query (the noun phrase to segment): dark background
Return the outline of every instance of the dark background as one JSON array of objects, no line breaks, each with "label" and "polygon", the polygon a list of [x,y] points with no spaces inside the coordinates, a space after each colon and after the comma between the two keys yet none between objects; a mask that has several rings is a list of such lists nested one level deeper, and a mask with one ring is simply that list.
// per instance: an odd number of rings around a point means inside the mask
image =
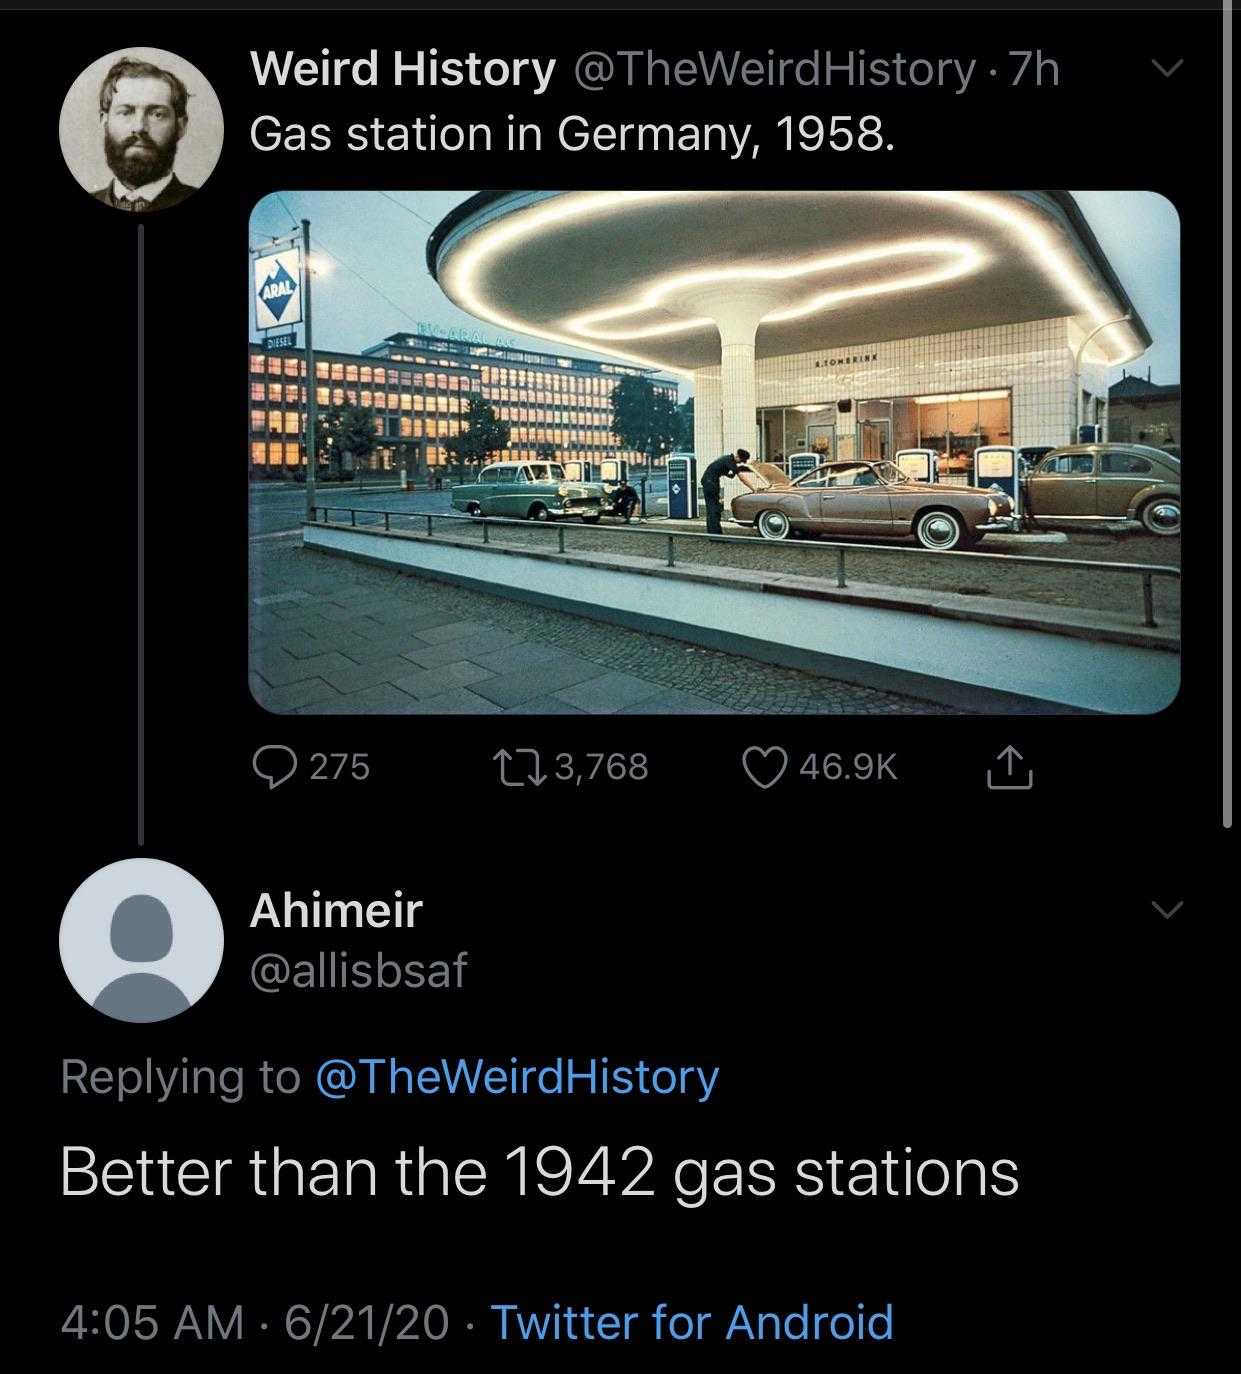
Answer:
[{"label": "dark background", "polygon": [[[53,879],[36,896],[30,1190],[38,1344],[74,1362],[218,1361],[227,1351],[58,1335],[69,1308],[159,1302],[166,1335],[184,1301],[245,1306],[273,1327],[231,1358],[286,1360],[280,1315],[291,1302],[444,1302],[454,1319],[450,1341],[391,1354],[444,1360],[492,1353],[491,1301],[716,1311],[746,1300],[773,1309],[894,1305],[896,1341],[882,1347],[674,1347],[679,1361],[846,1358],[914,1368],[929,1357],[975,1368],[1085,1354],[1154,1358],[1193,1341],[1198,1239],[1216,1166],[1206,1152],[1217,1054],[1219,807],[1219,17],[1205,14],[782,16],[778,11],[678,22],[676,15],[382,15],[30,16],[15,80],[40,223],[34,259],[11,247],[11,338],[39,383],[31,451],[18,454],[37,561],[17,592],[35,606],[46,777],[29,821],[58,847]],[[249,207],[271,189],[683,186],[1089,186],[1162,191],[1179,206],[1183,227],[1185,444],[1191,454],[1182,695],[1156,718],[826,719],[451,720],[270,718],[246,687],[246,248]],[[1038,46],[1061,62],[1064,88],[957,98],[920,92],[747,92],[742,109],[717,90],[587,100],[558,81],[536,112],[547,126],[572,109],[638,119],[763,118],[766,112],[882,113],[897,152],[779,159],[769,138],[760,164],[692,157],[259,155],[245,133],[259,110],[303,120],[458,118],[523,108],[506,93],[254,89],[249,48],[571,54],[623,39],[667,48],[828,46],[987,56]],[[238,1174],[225,1201],[61,1200],[58,1151],[65,1142],[132,1157],[141,1148],[242,1160],[253,1147],[384,1161],[403,1146],[499,1161],[516,1144],[649,1145],[658,1155],[660,1199],[512,1199],[502,1186],[484,1200],[248,1201]],[[226,147],[209,184],[180,208],[145,220],[147,449],[139,463],[136,223],[88,199],[61,162],[55,126],[64,90],[89,61],[128,42],[168,47],[204,70],[226,108]],[[72,890],[97,867],[137,853],[141,807],[147,854],[187,866],[216,896],[229,942],[217,985],[183,1018],[152,1030],[106,1023],[77,999],[57,967],[56,923]],[[321,1057],[607,1056],[721,1065],[717,1094],[706,1107],[666,1099],[324,1102],[309,1084]],[[1018,1160],[1023,1189],[1012,1201],[721,1199],[688,1213],[669,1200],[670,1165],[681,1157],[773,1159],[901,1152]],[[470,948],[475,971],[464,992],[259,996],[247,978],[259,950],[312,954],[321,948],[427,959]],[[58,1096],[60,1057],[134,1064],[246,1064],[253,1094],[244,1106],[81,1103]],[[263,936],[246,928],[260,890],[382,898],[397,886],[427,901],[420,933]],[[491,758],[499,747],[645,752],[651,779],[568,794],[502,791]],[[901,785],[850,789],[794,780],[760,794],[743,779],[738,756],[747,743],[816,751],[897,751]],[[366,751],[373,777],[360,785],[295,782],[269,796],[248,767],[255,747],[276,739],[301,751]],[[1011,742],[1038,772],[1034,792],[997,798],[983,790],[986,765]],[[300,1099],[258,1099],[253,1065],[265,1057],[307,1074]],[[1149,63],[1183,53],[1187,66],[1169,83]],[[1187,903],[1172,921],[1153,913],[1151,899]],[[354,1343],[323,1358],[383,1359]],[[49,448],[61,477],[38,476]]]}]

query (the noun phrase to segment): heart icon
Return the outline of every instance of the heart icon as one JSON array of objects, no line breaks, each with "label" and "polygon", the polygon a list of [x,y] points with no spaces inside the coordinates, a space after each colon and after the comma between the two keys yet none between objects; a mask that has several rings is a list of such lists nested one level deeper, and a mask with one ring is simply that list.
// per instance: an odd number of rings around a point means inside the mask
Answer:
[{"label": "heart icon", "polygon": [[766,790],[775,785],[783,777],[788,765],[788,757],[786,751],[780,746],[761,748],[757,746],[750,746],[743,752],[741,761],[744,771],[751,782],[761,789]]}]

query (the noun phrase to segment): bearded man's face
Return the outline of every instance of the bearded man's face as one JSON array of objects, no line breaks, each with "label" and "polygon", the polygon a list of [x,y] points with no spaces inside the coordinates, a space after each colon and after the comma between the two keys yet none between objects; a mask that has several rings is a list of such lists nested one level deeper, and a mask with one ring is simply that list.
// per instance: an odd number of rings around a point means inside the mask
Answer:
[{"label": "bearded man's face", "polygon": [[186,121],[176,116],[168,82],[158,77],[123,77],[117,82],[110,109],[102,114],[105,155],[109,168],[120,183],[131,189],[159,180],[172,171],[179,140],[184,132]]}]

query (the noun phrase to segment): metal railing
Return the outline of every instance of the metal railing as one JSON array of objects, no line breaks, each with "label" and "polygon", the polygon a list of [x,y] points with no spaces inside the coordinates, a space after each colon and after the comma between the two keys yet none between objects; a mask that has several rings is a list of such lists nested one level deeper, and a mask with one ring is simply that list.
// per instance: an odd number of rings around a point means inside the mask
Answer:
[{"label": "metal railing", "polygon": [[[1182,570],[1171,565],[1110,562],[971,550],[934,550],[898,544],[845,543],[821,540],[781,541],[777,547],[811,554],[831,550],[836,553],[835,586],[846,589],[846,556],[849,552],[891,554],[981,561],[1136,576],[1141,578],[1143,603],[1143,626],[1158,627],[1154,615],[1154,578],[1163,577],[1179,581]],[[513,526],[527,532],[542,530],[556,533],[558,552],[566,553],[566,524],[560,521],[542,523],[513,517],[479,516],[453,512],[406,512],[353,507],[321,506],[315,508],[313,524],[344,524],[330,520],[332,513],[347,515],[350,528],[359,527],[358,515],[366,516],[361,526],[392,532],[394,521],[406,522],[401,528],[424,525],[427,537],[434,537],[434,522],[455,522],[482,529],[482,544],[489,544],[489,528]],[[641,525],[609,526],[603,524],[587,526],[592,534],[665,540],[665,566],[676,568],[676,542],[684,541],[739,545],[753,549],[773,545],[753,535],[716,535],[703,532],[645,528]]]}]

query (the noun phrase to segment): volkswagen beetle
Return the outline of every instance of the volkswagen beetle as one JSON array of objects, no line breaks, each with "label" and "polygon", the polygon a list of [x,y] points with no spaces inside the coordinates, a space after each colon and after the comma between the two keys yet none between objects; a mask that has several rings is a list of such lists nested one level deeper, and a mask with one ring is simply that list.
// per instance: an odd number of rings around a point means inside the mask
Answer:
[{"label": "volkswagen beetle", "polygon": [[1132,522],[1142,525],[1149,534],[1171,536],[1181,532],[1181,459],[1161,449],[1135,444],[1103,443],[1067,446],[1050,451],[1023,479],[1024,511],[1031,520],[1058,523]]},{"label": "volkswagen beetle", "polygon": [[780,469],[768,464],[750,464],[741,470],[741,479],[749,489],[732,499],[732,515],[739,523],[755,527],[762,538],[780,541],[794,535],[913,536],[926,549],[947,550],[970,547],[988,533],[1012,531],[1014,521],[1010,497],[998,490],[911,482],[892,462],[837,461],[822,465],[791,482]]}]

